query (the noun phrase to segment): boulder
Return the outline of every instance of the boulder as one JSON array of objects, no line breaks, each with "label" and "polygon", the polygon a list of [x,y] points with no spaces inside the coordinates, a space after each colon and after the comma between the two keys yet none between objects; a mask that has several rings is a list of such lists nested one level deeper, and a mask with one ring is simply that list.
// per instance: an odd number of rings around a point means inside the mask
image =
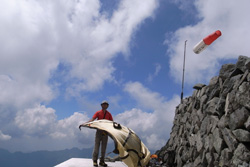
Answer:
[{"label": "boulder", "polygon": [[233,131],[233,133],[236,138],[239,142],[246,142],[250,143],[250,132],[246,130],[241,129],[237,129]]}]

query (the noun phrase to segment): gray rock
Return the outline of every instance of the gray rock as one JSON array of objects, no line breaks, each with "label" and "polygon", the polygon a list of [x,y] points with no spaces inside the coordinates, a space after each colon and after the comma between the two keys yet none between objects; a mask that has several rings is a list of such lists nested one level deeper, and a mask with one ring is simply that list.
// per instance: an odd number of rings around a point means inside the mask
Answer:
[{"label": "gray rock", "polygon": [[245,128],[250,131],[250,115],[247,120],[244,124]]},{"label": "gray rock", "polygon": [[224,140],[230,150],[231,151],[235,150],[238,144],[238,143],[235,137],[229,129],[225,128],[221,130],[223,137]]},{"label": "gray rock", "polygon": [[218,123],[218,127],[221,129],[230,127],[229,126],[229,116],[223,115],[219,121]]},{"label": "gray rock", "polygon": [[199,84],[195,84],[193,87],[194,89],[199,90],[206,86],[205,84],[197,83]]},{"label": "gray rock", "polygon": [[216,77],[212,77],[210,80],[209,84],[210,86],[213,85],[217,84],[219,81],[219,76],[214,76]]},{"label": "gray rock", "polygon": [[207,131],[210,121],[210,117],[205,117],[203,121],[202,122],[200,129],[200,133],[202,137],[203,136],[209,132]]},{"label": "gray rock", "polygon": [[201,162],[202,163],[201,157],[200,159],[199,155],[194,161],[194,165],[193,163],[194,167],[202,166]]},{"label": "gray rock", "polygon": [[249,150],[244,144],[240,143],[234,152],[233,159],[239,159],[243,161],[249,162],[250,160],[250,152]]},{"label": "gray rock", "polygon": [[219,97],[221,91],[220,87],[216,85],[210,92],[208,95],[209,96],[208,99],[210,100],[215,97]]},{"label": "gray rock", "polygon": [[235,98],[236,97],[232,94],[234,93],[228,93],[226,97],[225,104],[225,114],[226,116],[231,113],[233,112],[233,108],[232,104]]},{"label": "gray rock", "polygon": [[213,77],[210,81],[209,85],[199,84],[194,86],[195,89],[193,95],[184,99],[181,104],[176,107],[174,120],[172,130],[170,137],[166,145],[159,151],[157,151],[158,155],[163,161],[162,166],[169,167],[189,167],[193,166],[198,167],[208,166],[223,167],[250,167],[250,84],[250,58],[240,56],[236,65],[232,64],[222,65],[219,76]]},{"label": "gray rock", "polygon": [[246,56],[240,56],[239,55],[238,60],[236,64],[236,68],[238,68],[242,71],[244,71],[242,72],[246,71],[247,67],[245,66],[248,62],[250,58]]},{"label": "gray rock", "polygon": [[227,148],[225,148],[225,149],[221,151],[221,154],[219,162],[220,166],[230,166],[230,161],[228,160],[231,160],[233,155],[232,151],[231,151]]},{"label": "gray rock", "polygon": [[250,82],[250,72],[247,77],[247,81]]},{"label": "gray rock", "polygon": [[250,110],[250,82],[244,82],[239,86],[239,90],[236,94],[236,101],[241,105],[242,105]]},{"label": "gray rock", "polygon": [[221,92],[222,95],[225,95],[229,93],[233,90],[233,88],[237,81],[241,79],[242,75],[237,75],[231,78],[227,78],[223,84],[223,90]]},{"label": "gray rock", "polygon": [[250,59],[247,59],[245,63],[245,65],[246,69],[250,70]]},{"label": "gray rock", "polygon": [[217,109],[218,102],[219,104],[220,98],[218,97],[214,97],[214,98],[207,102],[206,112],[211,115],[220,115],[219,111],[215,110]]},{"label": "gray rock", "polygon": [[207,166],[209,167],[213,167],[214,166],[213,161],[214,163],[214,157],[210,154],[212,153],[206,153],[206,158]]},{"label": "gray rock", "polygon": [[226,147],[224,140],[221,138],[223,138],[221,133],[219,129],[217,127],[213,132],[213,145],[217,153],[220,154],[221,150]]},{"label": "gray rock", "polygon": [[198,133],[196,137],[196,147],[198,152],[201,152],[203,148],[203,145],[204,143],[200,134]]},{"label": "gray rock", "polygon": [[210,116],[210,123],[208,127],[208,132],[213,132],[217,126],[219,121],[219,118],[216,116]]},{"label": "gray rock", "polygon": [[236,138],[239,142],[250,142],[250,132],[242,129],[237,129],[233,131],[233,133]]},{"label": "gray rock", "polygon": [[222,66],[219,73],[219,77],[223,79],[224,80],[228,78],[233,70],[235,69],[235,64],[224,64],[226,65],[222,65]]},{"label": "gray rock", "polygon": [[238,109],[234,112],[230,114],[229,119],[229,126],[231,130],[235,130],[236,128],[240,128],[244,126],[244,124],[247,120],[249,116],[249,111],[244,107],[240,108],[242,109]]},{"label": "gray rock", "polygon": [[234,85],[233,89],[238,89],[239,86],[245,81],[247,81],[247,77],[249,73],[249,72],[247,69],[244,74],[240,80],[236,81],[235,85]]},{"label": "gray rock", "polygon": [[237,76],[235,75],[243,74],[243,71],[238,68],[236,68],[230,75],[230,77]]}]

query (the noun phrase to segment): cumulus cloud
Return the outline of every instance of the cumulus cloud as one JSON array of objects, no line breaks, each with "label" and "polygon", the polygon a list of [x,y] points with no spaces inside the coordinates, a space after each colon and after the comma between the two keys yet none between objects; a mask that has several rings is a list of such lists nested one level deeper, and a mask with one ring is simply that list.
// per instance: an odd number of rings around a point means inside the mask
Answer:
[{"label": "cumulus cloud", "polygon": [[34,108],[30,108],[23,111],[18,112],[15,118],[15,123],[17,127],[21,129],[24,133],[25,134],[31,135],[40,136],[48,135],[51,131],[51,129],[56,120],[55,110],[51,108],[46,108],[45,106],[41,105],[38,106]]},{"label": "cumulus cloud", "polygon": [[[112,64],[112,58],[116,56],[116,53],[121,52],[125,54],[129,52],[129,45],[133,35],[145,18],[151,17],[158,4],[156,0],[150,0],[145,3],[141,4],[140,1],[123,1],[118,5],[118,9],[114,11],[111,17],[106,16],[105,12],[101,13],[101,2],[97,0],[89,1],[84,0],[78,1],[48,1],[44,2],[36,1],[30,1],[4,0],[2,3],[6,10],[1,11],[0,21],[1,25],[0,32],[2,37],[0,41],[5,44],[0,46],[1,61],[0,62],[1,78],[0,89],[7,85],[9,86],[4,90],[9,93],[10,98],[15,97],[15,104],[31,103],[34,102],[49,101],[56,96],[53,85],[48,84],[52,72],[54,76],[58,75],[55,72],[59,64],[61,64],[68,69],[64,75],[68,85],[67,92],[72,95],[76,95],[81,91],[92,91],[100,89],[105,81],[110,81],[114,80],[112,74],[115,69]],[[23,99],[19,102],[17,99]],[[6,101],[10,101],[6,97]],[[33,93],[31,96],[29,92]],[[140,3],[140,5],[135,4]]]},{"label": "cumulus cloud", "polygon": [[[248,7],[250,4],[249,0],[244,0],[239,3],[235,1],[229,1],[225,0],[217,2],[216,0],[208,1],[199,0],[192,2],[197,10],[196,16],[200,19],[196,24],[183,27],[174,32],[172,35],[167,34],[165,44],[169,47],[167,55],[170,57],[170,67],[172,76],[177,82],[181,81],[184,43],[186,39],[187,41],[186,64],[185,79],[188,84],[194,84],[197,82],[205,82],[219,71],[220,65],[224,60],[235,59],[240,55],[250,56],[250,52],[247,44],[250,39],[250,35],[248,29],[250,25],[250,20],[243,17],[250,14]],[[196,43],[197,43],[203,38],[217,30],[221,30],[222,36],[218,39],[199,55],[195,54],[192,50]],[[183,5],[180,9],[187,10],[189,5]],[[176,0],[177,4],[181,5],[178,0]]]},{"label": "cumulus cloud", "polygon": [[10,135],[4,134],[0,129],[0,141],[6,141],[11,139],[12,137]]},{"label": "cumulus cloud", "polygon": [[118,122],[127,126],[135,131],[141,138],[145,144],[148,148],[154,150],[158,149],[164,145],[169,136],[172,126],[175,111],[175,107],[179,104],[179,96],[175,96],[170,100],[165,99],[160,93],[154,92],[150,90],[138,82],[129,82],[124,86],[124,90],[138,103],[138,108],[134,108],[130,110],[117,115],[114,120]]},{"label": "cumulus cloud", "polygon": [[[29,149],[42,148],[46,148],[46,143],[51,146],[60,137],[64,139],[56,143],[72,143],[81,143],[86,146],[92,134],[86,131],[81,136],[75,124],[87,119],[86,114],[75,113],[67,119],[57,121],[56,113],[53,108],[47,108],[46,104],[61,94],[58,90],[62,87],[69,96],[77,96],[81,93],[87,91],[95,91],[101,89],[104,83],[108,81],[114,81],[113,73],[115,70],[112,61],[120,52],[129,57],[130,43],[136,31],[145,19],[154,15],[154,11],[158,6],[158,0],[149,0],[143,3],[139,0],[121,0],[116,9],[109,15],[102,11],[102,3],[98,0],[87,0],[73,1],[63,0],[59,1],[13,0],[4,0],[0,3],[4,7],[0,15],[0,41],[3,45],[0,45],[0,90],[1,94],[0,99],[1,128],[5,132],[9,130],[11,136],[15,136],[17,138],[12,137],[8,147],[20,146],[21,149],[26,149],[25,145],[38,142],[42,144]],[[1,133],[1,138],[9,139],[9,137]],[[21,132],[16,132],[14,128],[18,128]]]},{"label": "cumulus cloud", "polygon": [[[12,150],[16,150],[29,151],[45,149],[48,150],[56,150],[75,147],[79,147],[80,148],[85,147],[89,147],[93,144],[94,132],[84,127],[81,132],[78,127],[81,124],[88,121],[89,119],[86,113],[75,112],[74,114],[67,118],[60,120],[56,120],[55,110],[51,108],[47,108],[43,105],[37,105],[39,106],[22,111],[18,112],[15,118],[15,131],[11,131],[13,138],[9,135],[4,134],[0,130],[0,140],[6,141],[9,140],[9,143],[0,143],[0,147],[5,148]],[[34,144],[38,142],[40,144]]]}]

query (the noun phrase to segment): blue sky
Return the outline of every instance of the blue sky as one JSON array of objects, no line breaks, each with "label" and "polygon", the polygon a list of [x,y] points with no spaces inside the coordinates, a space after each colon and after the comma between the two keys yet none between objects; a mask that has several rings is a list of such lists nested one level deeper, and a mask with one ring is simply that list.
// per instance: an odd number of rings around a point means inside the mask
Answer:
[{"label": "blue sky", "polygon": [[[191,96],[193,91],[192,86],[197,83],[208,84],[211,77],[218,75],[221,65],[225,63],[235,63],[239,55],[249,56],[248,42],[250,37],[249,31],[250,21],[244,17],[250,14],[248,8],[250,1],[242,0],[240,4],[232,0],[212,1],[193,0],[182,2],[178,0],[148,0],[144,1],[136,0],[111,0],[49,1],[3,0],[2,5],[6,7],[0,14],[0,33],[1,37],[0,56],[0,128],[0,147],[13,151],[57,150],[75,147],[83,148],[94,146],[94,131],[87,129],[80,132],[77,125],[90,119],[95,112],[100,109],[100,102],[105,99],[109,101],[110,105],[109,110],[113,115],[116,121],[129,127],[135,131],[150,150],[160,149],[168,140],[174,116],[175,108],[180,102],[181,85],[184,45],[185,40],[187,40],[185,82],[184,97]],[[217,30],[221,30],[222,36],[204,51],[197,55],[191,50],[202,38]]]}]

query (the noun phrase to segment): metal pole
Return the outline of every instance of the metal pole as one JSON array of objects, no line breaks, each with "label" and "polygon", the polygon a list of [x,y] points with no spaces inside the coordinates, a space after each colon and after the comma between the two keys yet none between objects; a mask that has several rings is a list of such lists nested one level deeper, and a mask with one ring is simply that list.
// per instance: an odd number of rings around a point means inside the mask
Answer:
[{"label": "metal pole", "polygon": [[182,82],[182,86],[181,99],[181,104],[183,100],[183,95],[184,81],[184,76],[185,68],[185,64],[186,50],[186,44],[187,40],[185,41],[184,50],[184,55],[183,68]]}]

